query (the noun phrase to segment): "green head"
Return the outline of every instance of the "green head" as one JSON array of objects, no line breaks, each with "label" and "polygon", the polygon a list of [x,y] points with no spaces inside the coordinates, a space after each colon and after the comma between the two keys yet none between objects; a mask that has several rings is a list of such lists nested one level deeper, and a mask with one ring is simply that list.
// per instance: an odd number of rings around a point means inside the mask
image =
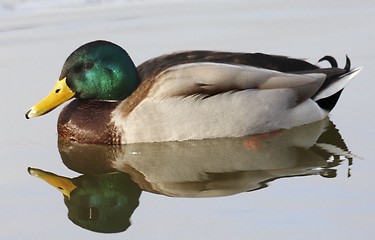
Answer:
[{"label": "green head", "polygon": [[126,98],[137,88],[139,81],[136,67],[131,59],[125,50],[119,46],[110,42],[100,40],[85,44],[73,52],[67,59],[64,64],[59,80],[49,95],[25,114],[27,118],[43,115],[73,97],[81,99],[104,100],[122,100]]},{"label": "green head", "polygon": [[95,41],[86,44],[80,47],[69,56],[66,61],[61,72],[60,79],[66,78],[66,82],[70,89],[74,92],[77,98],[85,99],[106,100],[122,100],[129,96],[136,88],[139,82],[136,67],[125,50],[119,46],[110,42],[104,41]]}]

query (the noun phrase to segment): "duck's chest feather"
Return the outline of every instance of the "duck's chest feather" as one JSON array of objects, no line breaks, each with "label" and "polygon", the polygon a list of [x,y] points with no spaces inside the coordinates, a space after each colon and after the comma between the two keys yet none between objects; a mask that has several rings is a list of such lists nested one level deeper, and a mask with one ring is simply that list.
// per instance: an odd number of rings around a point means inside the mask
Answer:
[{"label": "duck's chest feather", "polygon": [[74,100],[65,107],[60,114],[58,121],[58,133],[59,137],[68,140],[79,141],[77,142],[94,143],[119,144],[121,136],[115,131],[115,127],[111,121],[111,113],[120,102],[91,101]]}]

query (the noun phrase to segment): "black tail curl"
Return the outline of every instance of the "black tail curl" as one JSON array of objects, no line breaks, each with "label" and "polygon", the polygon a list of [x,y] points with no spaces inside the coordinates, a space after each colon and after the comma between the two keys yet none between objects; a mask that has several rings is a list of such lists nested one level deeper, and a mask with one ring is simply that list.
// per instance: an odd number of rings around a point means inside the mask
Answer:
[{"label": "black tail curl", "polygon": [[[333,95],[329,97],[316,101],[320,107],[328,111],[331,111],[335,106],[343,90],[343,89]],[[325,88],[333,82],[340,78],[347,73],[350,72],[351,66],[351,62],[348,56],[346,54],[346,61],[344,69],[343,67],[344,72],[341,72],[341,74],[339,70],[336,74],[328,75],[326,80],[322,87],[323,88]],[[327,61],[330,63],[332,68],[338,68],[338,65],[336,60],[333,56],[326,55],[317,62]]]},{"label": "black tail curl", "polygon": [[[336,68],[338,67],[338,64],[335,58],[331,56],[327,55],[325,56],[320,59],[319,59],[318,63],[322,62],[323,61],[328,61],[331,65],[331,67]],[[350,71],[351,66],[351,62],[347,54],[346,57],[346,63],[344,68],[346,71]]]}]

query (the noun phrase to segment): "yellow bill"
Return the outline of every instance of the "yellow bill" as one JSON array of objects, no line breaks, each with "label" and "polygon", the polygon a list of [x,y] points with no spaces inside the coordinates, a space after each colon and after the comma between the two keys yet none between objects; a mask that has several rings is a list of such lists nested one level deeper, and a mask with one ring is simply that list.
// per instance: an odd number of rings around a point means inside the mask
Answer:
[{"label": "yellow bill", "polygon": [[66,196],[70,199],[70,194],[73,190],[77,188],[77,186],[73,183],[71,179],[64,177],[48,172],[38,169],[33,168],[29,168],[28,171],[31,175],[40,178],[59,190],[62,194]]},{"label": "yellow bill", "polygon": [[66,83],[66,78],[62,78],[64,79],[59,80],[54,87],[50,93],[41,101],[35,105],[26,113],[26,117],[27,119],[35,117],[40,116],[47,113],[60,105],[73,97],[75,94],[68,86]]}]

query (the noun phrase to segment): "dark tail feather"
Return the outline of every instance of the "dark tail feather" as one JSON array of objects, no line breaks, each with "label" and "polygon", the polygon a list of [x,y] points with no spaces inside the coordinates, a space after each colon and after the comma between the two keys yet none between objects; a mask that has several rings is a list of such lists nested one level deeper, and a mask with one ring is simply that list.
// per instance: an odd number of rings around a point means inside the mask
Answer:
[{"label": "dark tail feather", "polygon": [[351,66],[351,62],[348,56],[346,54],[346,63],[344,69],[348,71],[350,71]]},{"label": "dark tail feather", "polygon": [[329,97],[318,100],[316,102],[321,108],[329,112],[333,109],[338,101],[341,94],[343,90],[342,88],[341,90]]},{"label": "dark tail feather", "polygon": [[[338,64],[335,58],[331,56],[327,55],[322,58],[318,60],[320,61],[317,62],[328,61],[330,63],[332,68],[337,68],[338,66]],[[346,63],[344,69],[348,71],[350,71],[351,66],[351,62],[348,56],[346,54]]]},{"label": "dark tail feather", "polygon": [[330,56],[327,55],[320,59],[319,60],[318,62],[327,61],[332,65],[330,66],[337,68],[338,66],[336,59],[334,57]]},{"label": "dark tail feather", "polygon": [[[335,106],[344,88],[350,81],[355,75],[357,75],[362,68],[358,68],[350,70],[351,64],[350,59],[346,55],[346,63],[344,68],[345,72],[337,75],[333,75],[327,78],[326,82],[322,86],[314,96],[313,98],[318,104],[322,108],[330,112]],[[332,56],[326,56],[319,60],[319,62],[326,60],[331,64],[333,68],[337,68],[337,62]]]}]

